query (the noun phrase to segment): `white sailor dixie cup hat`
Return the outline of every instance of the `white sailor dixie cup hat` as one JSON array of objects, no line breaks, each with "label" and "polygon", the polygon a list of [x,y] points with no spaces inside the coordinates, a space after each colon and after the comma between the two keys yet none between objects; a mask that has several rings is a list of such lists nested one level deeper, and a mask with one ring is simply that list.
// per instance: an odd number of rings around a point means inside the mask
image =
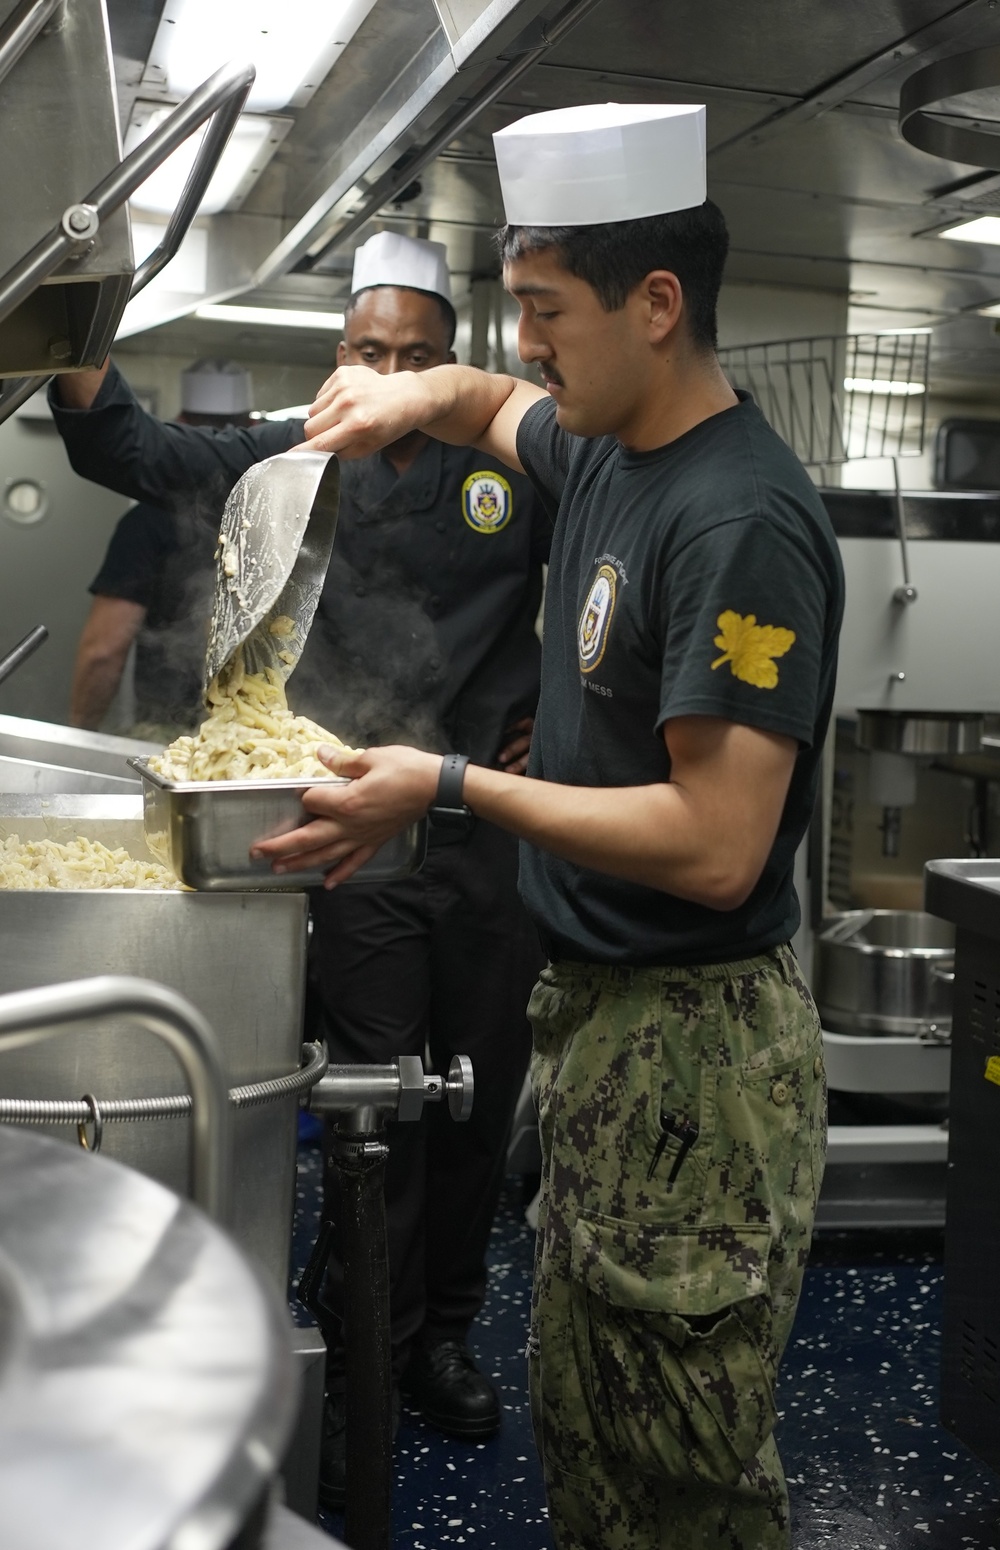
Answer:
[{"label": "white sailor dixie cup hat", "polygon": [[181,411],[188,413],[211,414],[246,414],[253,407],[253,389],[251,373],[244,366],[225,359],[205,358],[197,361],[181,373]]},{"label": "white sailor dixie cup hat", "polygon": [[519,226],[574,226],[612,223],[657,215],[701,205],[706,199],[706,130],[704,105],[620,104],[606,103],[555,110],[527,116],[493,135],[507,223]]},{"label": "white sailor dixie cup hat", "polygon": [[351,288],[352,295],[362,290],[377,286],[396,286],[431,292],[452,303],[446,246],[442,244],[386,231],[376,234],[356,250]]}]

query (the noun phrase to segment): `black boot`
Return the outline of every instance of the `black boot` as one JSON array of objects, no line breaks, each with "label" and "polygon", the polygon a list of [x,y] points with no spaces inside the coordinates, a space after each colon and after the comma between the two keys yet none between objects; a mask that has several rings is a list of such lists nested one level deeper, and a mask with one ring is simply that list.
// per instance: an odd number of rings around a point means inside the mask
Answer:
[{"label": "black boot", "polygon": [[[322,1506],[328,1510],[343,1511],[346,1499],[346,1399],[343,1387],[330,1391],[324,1403],[323,1425],[321,1441],[319,1499]],[[401,1403],[399,1387],[393,1385],[391,1400],[392,1436],[394,1441],[400,1425]]]},{"label": "black boot", "polygon": [[431,1344],[424,1341],[417,1342],[403,1380],[403,1390],[430,1424],[449,1435],[465,1438],[483,1439],[495,1435],[500,1427],[500,1406],[498,1396],[491,1383],[478,1369],[472,1356],[463,1341],[448,1339]]}]

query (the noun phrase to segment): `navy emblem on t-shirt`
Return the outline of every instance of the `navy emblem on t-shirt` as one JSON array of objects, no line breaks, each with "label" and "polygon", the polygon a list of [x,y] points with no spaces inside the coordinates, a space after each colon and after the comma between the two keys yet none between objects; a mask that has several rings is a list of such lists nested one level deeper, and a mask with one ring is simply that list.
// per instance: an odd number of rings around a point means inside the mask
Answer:
[{"label": "navy emblem on t-shirt", "polygon": [[466,522],[474,531],[487,534],[494,533],[506,526],[512,514],[513,497],[510,485],[504,477],[493,471],[476,471],[466,479],[462,491],[463,514]]},{"label": "navy emblem on t-shirt", "polygon": [[580,617],[578,628],[578,645],[580,669],[582,673],[592,672],[600,663],[604,655],[615,604],[618,578],[616,570],[611,565],[601,565],[591,586]]}]

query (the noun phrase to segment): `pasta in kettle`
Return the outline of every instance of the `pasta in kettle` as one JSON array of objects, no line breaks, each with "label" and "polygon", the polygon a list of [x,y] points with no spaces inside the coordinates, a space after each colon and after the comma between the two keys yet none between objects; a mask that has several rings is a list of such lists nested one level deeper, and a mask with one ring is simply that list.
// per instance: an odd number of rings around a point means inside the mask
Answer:
[{"label": "pasta in kettle", "polygon": [[182,886],[169,870],[153,862],[134,859],[124,848],[110,849],[99,842],[77,837],[65,843],[48,839],[22,842],[15,833],[0,840],[0,889],[82,889],[117,888],[153,890],[178,889]]}]

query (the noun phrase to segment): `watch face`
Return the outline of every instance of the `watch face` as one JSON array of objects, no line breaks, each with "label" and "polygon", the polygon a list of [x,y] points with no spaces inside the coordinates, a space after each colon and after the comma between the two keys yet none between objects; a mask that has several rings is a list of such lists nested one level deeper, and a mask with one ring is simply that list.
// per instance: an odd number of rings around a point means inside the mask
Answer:
[{"label": "watch face", "polygon": [[454,807],[434,806],[429,811],[428,816],[434,829],[445,829],[454,833],[471,829],[476,821],[471,809],[467,807]]}]

